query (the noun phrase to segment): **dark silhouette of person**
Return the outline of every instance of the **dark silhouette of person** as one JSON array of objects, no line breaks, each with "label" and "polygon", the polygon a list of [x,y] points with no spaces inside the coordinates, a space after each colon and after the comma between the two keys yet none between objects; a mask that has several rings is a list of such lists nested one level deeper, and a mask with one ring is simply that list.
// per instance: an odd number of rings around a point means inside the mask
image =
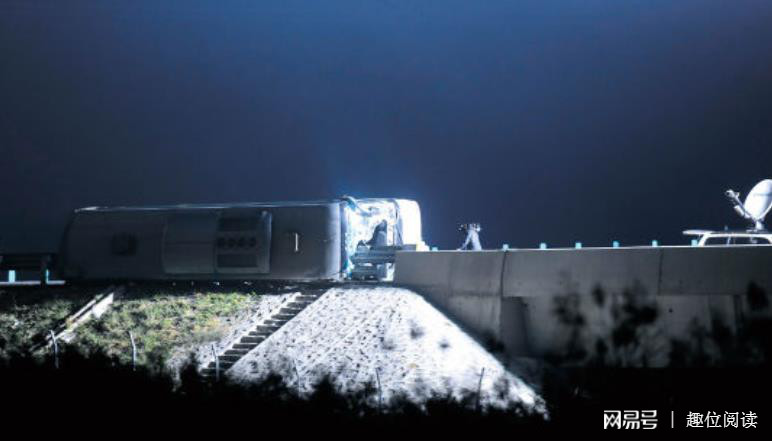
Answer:
[{"label": "dark silhouette of person", "polygon": [[387,245],[387,240],[388,224],[386,220],[382,220],[379,224],[377,224],[374,230],[370,240],[366,244],[371,248],[378,247]]},{"label": "dark silhouette of person", "polygon": [[479,223],[469,223],[467,224],[463,224],[459,226],[459,231],[465,232],[466,236],[464,242],[458,250],[471,250],[478,251],[482,250],[482,249],[479,237],[479,232],[481,231],[481,227]]}]

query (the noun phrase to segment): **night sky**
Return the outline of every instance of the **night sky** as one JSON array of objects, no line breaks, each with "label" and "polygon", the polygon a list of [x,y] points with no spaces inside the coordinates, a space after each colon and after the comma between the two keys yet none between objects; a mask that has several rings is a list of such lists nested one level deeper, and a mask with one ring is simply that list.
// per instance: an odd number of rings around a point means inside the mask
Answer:
[{"label": "night sky", "polygon": [[744,227],[721,193],[731,187],[745,194],[757,180],[772,177],[772,6],[770,0],[560,1],[351,0],[301,1],[0,1],[0,246],[9,251],[55,249],[70,210],[81,206],[318,199],[348,194],[361,197],[400,197],[416,199],[422,206],[426,241],[448,249],[460,245],[457,223],[477,220],[483,225],[482,240],[485,247],[534,247],[543,242],[558,246],[650,243],[689,243],[679,232],[687,228]]}]

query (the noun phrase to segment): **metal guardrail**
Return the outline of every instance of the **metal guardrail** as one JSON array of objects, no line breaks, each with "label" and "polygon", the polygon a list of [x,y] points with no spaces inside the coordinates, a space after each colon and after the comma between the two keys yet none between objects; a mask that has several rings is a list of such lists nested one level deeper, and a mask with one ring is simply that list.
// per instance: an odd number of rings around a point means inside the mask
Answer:
[{"label": "metal guardrail", "polygon": [[112,303],[116,295],[119,295],[125,291],[125,286],[111,286],[97,295],[76,312],[68,317],[47,335],[44,341],[32,347],[33,352],[43,349],[52,345],[56,345],[58,341],[69,342],[75,336],[75,331],[78,327],[92,318],[101,316],[109,307]]},{"label": "metal guardrail", "polygon": [[16,281],[16,271],[22,271],[37,272],[38,276],[36,282],[40,285],[46,285],[50,283],[49,278],[51,269],[56,267],[56,263],[57,255],[53,253],[8,253],[0,255],[0,271],[8,271],[8,278],[6,284],[10,284],[14,283],[23,285],[32,284],[33,281]]}]

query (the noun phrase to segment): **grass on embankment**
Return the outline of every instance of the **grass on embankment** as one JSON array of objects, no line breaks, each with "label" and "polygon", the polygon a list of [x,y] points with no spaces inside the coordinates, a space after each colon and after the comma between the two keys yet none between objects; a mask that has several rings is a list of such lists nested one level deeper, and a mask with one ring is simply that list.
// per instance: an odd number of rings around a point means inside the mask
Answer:
[{"label": "grass on embankment", "polygon": [[174,294],[159,291],[139,294],[130,293],[117,300],[103,316],[84,325],[78,332],[78,336],[73,343],[85,351],[97,349],[127,364],[131,362],[131,346],[128,331],[133,333],[137,349],[137,363],[155,367],[161,367],[178,348],[219,339],[226,333],[232,320],[242,311],[258,303],[261,296],[250,293],[234,292],[218,292]]},{"label": "grass on embankment", "polygon": [[0,358],[4,358],[10,353],[27,351],[32,345],[43,340],[44,335],[54,328],[62,321],[75,312],[92,298],[98,292],[92,288],[52,287],[44,288],[26,287],[19,289],[0,289]]},{"label": "grass on embankment", "polygon": [[[168,286],[150,287],[137,286],[118,296],[108,310],[99,318],[91,320],[77,329],[75,339],[67,346],[86,353],[97,350],[130,365],[132,355],[129,331],[133,333],[137,349],[137,363],[155,368],[162,368],[178,349],[221,338],[241,312],[255,306],[260,300],[260,296],[250,292],[203,292],[199,290],[173,288]],[[42,296],[27,299],[25,304],[14,306],[10,304],[0,310],[0,357],[5,343],[5,352],[24,350],[29,347],[45,333],[84,304],[93,296],[94,291],[87,294],[70,292],[67,296],[62,294],[53,299]],[[18,300],[26,294],[16,294]]]}]

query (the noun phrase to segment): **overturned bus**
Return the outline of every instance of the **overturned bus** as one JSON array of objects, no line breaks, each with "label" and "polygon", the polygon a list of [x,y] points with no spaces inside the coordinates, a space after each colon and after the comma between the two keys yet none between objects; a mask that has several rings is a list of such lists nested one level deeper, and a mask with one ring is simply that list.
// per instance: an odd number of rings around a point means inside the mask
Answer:
[{"label": "overturned bus", "polygon": [[421,218],[419,206],[415,201],[400,199],[358,199],[343,197],[325,201],[134,207],[92,207],[75,210],[66,228],[57,262],[57,272],[64,280],[81,281],[106,280],[277,280],[296,281],[343,280],[354,270],[353,256],[372,238],[377,229],[381,239],[379,245],[425,249],[421,234]]}]

